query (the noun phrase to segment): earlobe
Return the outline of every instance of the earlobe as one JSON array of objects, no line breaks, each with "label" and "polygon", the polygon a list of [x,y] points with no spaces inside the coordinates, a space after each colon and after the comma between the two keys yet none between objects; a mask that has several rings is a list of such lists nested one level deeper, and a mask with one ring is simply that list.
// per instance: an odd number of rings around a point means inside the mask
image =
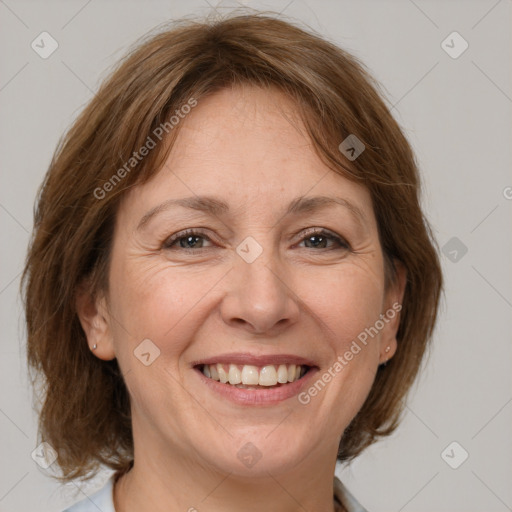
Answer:
[{"label": "earlobe", "polygon": [[113,343],[110,326],[110,321],[106,305],[106,301],[103,295],[99,297],[94,297],[86,283],[82,283],[78,288],[75,301],[76,311],[85,334],[89,348],[97,357],[103,360],[111,360],[115,358]]},{"label": "earlobe", "polygon": [[[392,348],[390,344],[384,350],[384,354],[381,354],[380,361],[379,359],[379,364],[386,364],[389,359],[394,355],[395,350],[391,351]],[[395,340],[394,346],[396,349],[396,342]]]}]

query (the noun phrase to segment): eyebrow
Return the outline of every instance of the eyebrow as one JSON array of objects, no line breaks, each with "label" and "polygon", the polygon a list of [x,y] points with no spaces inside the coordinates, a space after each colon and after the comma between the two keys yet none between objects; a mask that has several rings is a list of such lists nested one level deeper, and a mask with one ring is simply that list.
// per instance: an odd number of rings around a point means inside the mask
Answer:
[{"label": "eyebrow", "polygon": [[[154,217],[163,212],[175,207],[181,207],[203,212],[216,216],[220,216],[229,212],[229,208],[228,204],[217,198],[210,196],[192,196],[190,197],[167,200],[148,211],[141,219],[137,227],[137,231],[143,229],[149,222]],[[309,196],[311,197],[300,196],[289,203],[284,213],[284,216],[308,213],[329,207],[340,205],[348,209],[360,223],[366,224],[366,217],[361,209],[344,198],[323,196]]]}]

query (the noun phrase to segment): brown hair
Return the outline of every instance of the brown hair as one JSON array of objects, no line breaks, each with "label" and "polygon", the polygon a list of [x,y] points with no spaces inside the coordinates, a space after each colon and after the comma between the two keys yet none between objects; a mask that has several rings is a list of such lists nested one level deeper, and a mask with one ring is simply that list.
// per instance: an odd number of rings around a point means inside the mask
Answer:
[{"label": "brown hair", "polygon": [[[417,167],[410,145],[379,94],[379,85],[356,58],[324,39],[280,19],[260,13],[202,22],[186,22],[152,35],[137,45],[116,67],[58,145],[39,193],[35,215],[35,225],[22,280],[28,335],[28,361],[36,383],[42,376],[42,405],[40,413],[40,435],[56,449],[64,480],[90,476],[100,462],[118,471],[126,471],[132,462],[133,452],[129,397],[116,360],[103,361],[91,354],[75,308],[76,290],[87,281],[92,294],[107,287],[109,253],[117,207],[125,192],[134,185],[146,182],[161,168],[180,125],[168,130],[163,142],[128,169],[126,163],[146,144],[149,136],[187,102],[240,83],[280,89],[294,101],[318,155],[332,170],[364,185],[370,191],[386,265],[386,279],[394,279],[393,261],[400,260],[408,274],[397,338],[398,350],[388,364],[379,368],[368,398],[341,438],[337,459],[348,462],[379,437],[391,434],[397,426],[407,393],[414,381],[433,332],[442,285],[442,274],[431,231],[419,205],[420,185]],[[337,146],[352,133],[366,145],[363,153],[349,164]]]}]

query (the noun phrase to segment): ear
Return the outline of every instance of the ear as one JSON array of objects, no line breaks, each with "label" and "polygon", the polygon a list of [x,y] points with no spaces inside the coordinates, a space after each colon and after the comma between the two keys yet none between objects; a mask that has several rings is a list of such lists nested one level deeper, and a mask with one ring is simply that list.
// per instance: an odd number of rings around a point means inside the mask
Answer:
[{"label": "ear", "polygon": [[385,325],[381,333],[380,344],[380,355],[379,364],[385,363],[395,355],[397,348],[397,341],[396,336],[400,322],[400,315],[407,279],[407,272],[403,264],[399,260],[394,260],[393,263],[396,271],[393,280],[389,285],[384,298],[381,318]]},{"label": "ear", "polygon": [[[106,299],[103,293],[95,298],[88,283],[84,282],[78,287],[75,299],[75,304],[77,313],[82,327],[85,333],[89,347],[94,355],[103,360],[111,360],[115,358],[110,318],[108,311]],[[94,345],[97,348],[93,349]]]}]

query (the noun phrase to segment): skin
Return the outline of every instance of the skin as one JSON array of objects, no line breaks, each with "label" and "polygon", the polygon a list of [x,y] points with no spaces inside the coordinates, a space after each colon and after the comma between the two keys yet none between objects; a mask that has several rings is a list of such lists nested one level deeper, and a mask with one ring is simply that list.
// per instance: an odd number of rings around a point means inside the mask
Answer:
[{"label": "skin", "polygon": [[[147,183],[128,192],[117,213],[107,294],[100,294],[95,301],[84,293],[77,298],[79,315],[91,347],[98,344],[94,354],[103,360],[118,358],[131,398],[135,459],[134,468],[119,480],[114,489],[116,512],[207,510],[211,512],[272,510],[282,512],[305,510],[333,511],[333,478],[339,439],[369,394],[379,364],[395,354],[398,314],[306,405],[293,397],[273,406],[235,405],[207,388],[190,363],[225,352],[250,352],[254,354],[295,354],[315,360],[320,378],[356,337],[396,303],[401,303],[406,273],[399,267],[398,280],[386,290],[384,284],[384,263],[369,191],[327,168],[316,155],[290,100],[280,93],[246,86],[221,91],[201,100],[184,120],[177,140],[163,169]],[[146,213],[164,201],[197,195],[215,196],[229,204],[230,212],[215,215],[177,207],[158,213],[139,231],[138,224]],[[365,218],[359,223],[347,207],[336,205],[298,215],[283,215],[284,209],[295,197],[316,195],[342,198],[359,208]],[[248,235],[254,238],[264,251],[253,263],[246,263],[235,250]],[[143,339],[151,339],[161,354],[147,367],[133,353]],[[170,236],[187,228],[205,228],[195,245],[182,238],[169,248],[163,245]],[[236,452],[250,441],[262,456],[250,469],[240,462]],[[339,246],[335,240],[312,239],[306,228],[324,228],[348,241],[350,247]]]}]

